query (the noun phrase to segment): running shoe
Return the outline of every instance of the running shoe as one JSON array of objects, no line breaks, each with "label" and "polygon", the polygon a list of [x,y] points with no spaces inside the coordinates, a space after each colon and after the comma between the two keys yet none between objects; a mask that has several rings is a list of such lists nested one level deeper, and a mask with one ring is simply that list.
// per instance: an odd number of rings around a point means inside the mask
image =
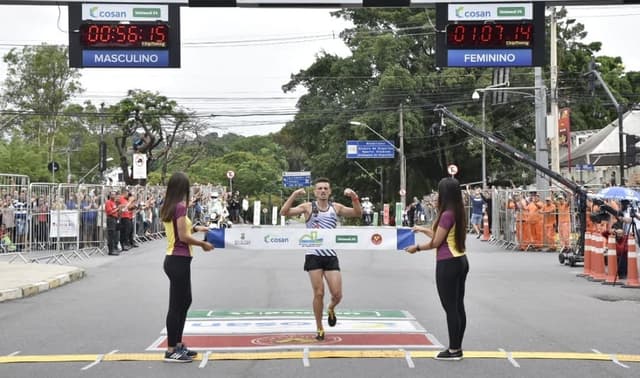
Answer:
[{"label": "running shoe", "polygon": [[172,352],[168,352],[170,351],[165,352],[164,361],[167,362],[188,363],[193,361],[191,357],[187,355],[186,351],[180,349],[176,349]]},{"label": "running shoe", "polygon": [[197,356],[198,354],[198,352],[193,350],[188,349],[188,348],[186,345],[182,344],[182,345],[177,347],[177,349],[181,350],[185,352],[186,352],[187,356],[192,357],[192,358]]},{"label": "running shoe", "polygon": [[334,327],[336,325],[337,321],[337,320],[334,309],[329,309],[327,310],[328,314],[328,323],[330,327]]},{"label": "running shoe", "polygon": [[463,354],[462,350],[460,350],[455,352],[451,352],[447,349],[437,354],[434,358],[437,360],[448,360],[455,361],[462,360],[463,356]]},{"label": "running shoe", "polygon": [[318,330],[316,335],[315,338],[316,340],[320,341],[324,341],[325,337],[325,335],[324,330]]}]

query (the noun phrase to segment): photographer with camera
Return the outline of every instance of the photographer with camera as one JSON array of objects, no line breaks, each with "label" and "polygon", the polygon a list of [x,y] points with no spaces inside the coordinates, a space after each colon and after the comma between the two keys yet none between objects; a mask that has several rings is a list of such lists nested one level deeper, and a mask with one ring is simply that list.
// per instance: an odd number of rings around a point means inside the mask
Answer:
[{"label": "photographer with camera", "polygon": [[611,235],[615,236],[615,241],[617,268],[617,277],[620,279],[625,279],[627,275],[628,241],[630,231],[637,235],[637,228],[634,219],[637,219],[636,211],[629,200],[622,200],[621,205],[622,209],[618,211],[606,205],[600,205],[601,212],[607,212],[611,214],[610,220],[613,221],[610,230],[605,230],[602,234],[606,239]]}]

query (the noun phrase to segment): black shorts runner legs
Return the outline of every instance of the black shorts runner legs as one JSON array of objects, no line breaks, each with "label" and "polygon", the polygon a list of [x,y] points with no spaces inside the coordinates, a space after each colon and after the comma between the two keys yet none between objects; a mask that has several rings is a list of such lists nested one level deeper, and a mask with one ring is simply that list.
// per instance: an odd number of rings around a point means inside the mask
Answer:
[{"label": "black shorts runner legs", "polygon": [[305,259],[304,268],[305,271],[316,270],[320,269],[326,271],[340,271],[339,262],[337,256],[325,256],[309,255],[305,255]]}]

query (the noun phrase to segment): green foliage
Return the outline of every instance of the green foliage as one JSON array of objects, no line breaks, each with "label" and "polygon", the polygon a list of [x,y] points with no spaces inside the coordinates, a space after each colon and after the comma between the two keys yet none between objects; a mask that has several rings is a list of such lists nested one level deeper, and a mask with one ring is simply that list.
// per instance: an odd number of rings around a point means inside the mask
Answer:
[{"label": "green foliage", "polygon": [[78,80],[80,76],[77,70],[68,67],[68,52],[65,46],[43,45],[37,46],[26,46],[19,53],[15,48],[4,56],[4,61],[7,65],[7,77],[5,81],[5,87],[4,98],[8,105],[13,107],[22,112],[29,112],[36,116],[22,124],[22,133],[27,140],[35,141],[38,145],[46,145],[49,155],[49,159],[53,161],[56,138],[65,124],[64,120],[58,119],[58,115],[63,111],[70,98],[83,91]]},{"label": "green foliage", "polygon": [[8,143],[4,142],[0,142],[0,172],[8,174],[25,175],[29,177],[32,182],[51,182],[51,174],[47,170],[47,152],[39,148],[37,145],[28,143],[20,139],[16,139]]}]

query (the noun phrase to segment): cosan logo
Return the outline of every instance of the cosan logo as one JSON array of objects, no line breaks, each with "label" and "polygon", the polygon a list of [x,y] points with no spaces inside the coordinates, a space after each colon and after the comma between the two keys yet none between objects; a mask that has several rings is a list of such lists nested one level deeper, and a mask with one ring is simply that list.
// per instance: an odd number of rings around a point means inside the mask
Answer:
[{"label": "cosan logo", "polygon": [[100,10],[100,7],[96,6],[90,8],[89,13],[92,18],[114,18],[118,19],[127,18],[127,12],[120,10]]},{"label": "cosan logo", "polygon": [[491,19],[492,15],[491,11],[485,10],[476,10],[472,9],[466,11],[464,6],[458,6],[455,11],[457,18],[474,19],[480,18],[487,19]]},{"label": "cosan logo", "polygon": [[289,238],[285,236],[273,235],[266,235],[264,238],[264,242],[267,244],[273,243],[278,244],[286,244],[289,242]]}]

